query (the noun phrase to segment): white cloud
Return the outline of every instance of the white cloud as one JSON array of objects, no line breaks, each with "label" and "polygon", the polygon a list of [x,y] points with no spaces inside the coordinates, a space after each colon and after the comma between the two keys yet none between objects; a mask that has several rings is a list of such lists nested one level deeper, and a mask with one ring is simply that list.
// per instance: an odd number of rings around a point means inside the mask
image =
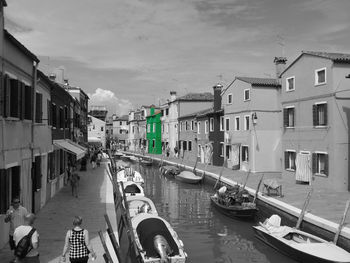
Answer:
[{"label": "white cloud", "polygon": [[113,115],[111,114],[115,113],[120,116],[121,115],[127,114],[129,110],[133,107],[132,103],[129,100],[125,99],[121,99],[115,96],[114,92],[105,89],[97,88],[93,94],[88,94],[89,98],[90,98],[89,105],[100,106],[104,106],[106,107],[108,111],[108,115]]}]

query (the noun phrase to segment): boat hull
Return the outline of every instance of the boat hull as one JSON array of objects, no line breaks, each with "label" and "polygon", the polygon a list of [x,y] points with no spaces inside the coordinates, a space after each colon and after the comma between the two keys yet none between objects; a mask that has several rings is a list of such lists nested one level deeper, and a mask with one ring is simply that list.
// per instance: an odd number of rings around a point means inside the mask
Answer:
[{"label": "boat hull", "polygon": [[289,257],[299,262],[310,263],[349,263],[350,261],[335,261],[317,257],[296,249],[279,240],[279,239],[263,231],[262,231],[257,227],[252,227],[254,228],[255,236],[259,239],[264,242],[268,245],[279,251]]},{"label": "boat hull", "polygon": [[200,183],[203,178],[199,176],[197,176],[193,173],[188,171],[184,171],[180,173],[176,175],[175,174],[175,179],[185,183],[194,184]]},{"label": "boat hull", "polygon": [[232,218],[253,219],[255,215],[258,210],[257,208],[250,208],[239,206],[229,206],[229,207],[218,203],[216,199],[212,195],[211,197],[211,201],[215,208],[225,215]]}]

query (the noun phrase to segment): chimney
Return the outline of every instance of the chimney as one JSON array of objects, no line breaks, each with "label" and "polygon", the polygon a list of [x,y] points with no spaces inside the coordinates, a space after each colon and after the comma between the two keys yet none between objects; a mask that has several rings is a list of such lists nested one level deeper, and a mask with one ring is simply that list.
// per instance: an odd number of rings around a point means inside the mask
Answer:
[{"label": "chimney", "polygon": [[214,112],[217,111],[221,110],[221,99],[222,101],[221,93],[223,86],[220,84],[218,84],[213,87],[214,93]]},{"label": "chimney", "polygon": [[172,102],[176,100],[176,91],[170,91],[170,102]]},{"label": "chimney", "polygon": [[68,85],[67,86],[69,85],[68,79],[64,79],[64,85]]},{"label": "chimney", "polygon": [[274,62],[276,66],[276,77],[277,79],[280,78],[280,74],[284,71],[286,65],[287,59],[286,57],[275,57]]},{"label": "chimney", "polygon": [[56,77],[56,74],[52,73],[51,73],[49,77],[49,78],[51,81],[55,81]]}]

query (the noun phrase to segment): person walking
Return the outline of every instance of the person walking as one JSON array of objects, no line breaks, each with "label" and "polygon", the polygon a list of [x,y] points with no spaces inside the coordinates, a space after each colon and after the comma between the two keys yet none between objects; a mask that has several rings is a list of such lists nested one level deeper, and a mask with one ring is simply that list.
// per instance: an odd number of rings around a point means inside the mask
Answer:
[{"label": "person walking", "polygon": [[[35,230],[31,237],[31,248],[30,250],[24,258],[16,258],[16,263],[40,263],[39,256],[38,248],[39,246],[39,235],[37,230]],[[15,229],[14,234],[14,238],[15,244],[17,247],[17,245],[24,236],[28,235],[31,230],[33,229],[33,225],[36,218],[36,217],[33,213],[29,213],[25,216],[24,221],[24,225],[19,226]]]},{"label": "person walking", "polygon": [[69,251],[69,259],[71,263],[87,263],[89,258],[89,254],[91,254],[92,258],[96,259],[96,255],[90,243],[88,230],[81,228],[82,222],[82,217],[76,215],[73,221],[73,229],[67,231],[65,239],[65,242],[62,254],[62,261],[65,262],[66,260],[66,255]]},{"label": "person walking", "polygon": [[80,179],[78,174],[76,173],[72,173],[70,180],[71,188],[72,192],[72,196],[76,196],[74,197],[78,198],[78,187],[79,181]]},{"label": "person walking", "polygon": [[10,223],[9,234],[9,241],[10,249],[13,250],[15,249],[15,242],[13,237],[15,229],[19,226],[24,224],[25,223],[24,218],[25,220],[25,217],[28,213],[27,209],[20,204],[20,198],[16,197],[12,199],[12,204],[8,210],[7,211],[4,220],[5,223]]},{"label": "person walking", "polygon": [[95,152],[91,157],[91,160],[90,161],[92,165],[92,168],[95,169],[96,165],[97,155]]}]

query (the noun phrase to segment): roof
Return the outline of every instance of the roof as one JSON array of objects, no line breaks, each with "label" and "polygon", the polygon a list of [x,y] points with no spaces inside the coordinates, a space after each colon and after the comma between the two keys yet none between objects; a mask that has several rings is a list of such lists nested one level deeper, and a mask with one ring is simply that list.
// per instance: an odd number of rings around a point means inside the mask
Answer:
[{"label": "roof", "polygon": [[39,61],[39,59],[30,51],[22,44],[12,35],[6,30],[4,28],[4,33],[6,38],[12,43],[19,48],[22,52],[28,56],[34,61],[38,63]]},{"label": "roof", "polygon": [[249,83],[252,85],[261,86],[266,86],[279,87],[280,85],[277,79],[271,78],[265,78],[247,77],[236,77],[236,79]]},{"label": "roof", "polygon": [[331,60],[334,62],[341,63],[350,63],[350,54],[340,53],[329,52],[315,51],[302,51],[300,55],[287,67],[285,69],[283,72],[281,72],[280,76],[285,72],[302,57],[304,54],[314,56]]},{"label": "roof", "polygon": [[206,93],[189,93],[176,99],[178,101],[213,101],[214,97],[212,93],[208,92],[204,92]]},{"label": "roof", "polygon": [[184,119],[194,117],[203,116],[211,112],[213,112],[213,107],[199,111],[195,112],[185,115],[178,117],[179,121],[181,119]]},{"label": "roof", "polygon": [[123,115],[121,116],[116,118],[116,121],[128,121],[129,120],[129,116],[127,115]]}]

